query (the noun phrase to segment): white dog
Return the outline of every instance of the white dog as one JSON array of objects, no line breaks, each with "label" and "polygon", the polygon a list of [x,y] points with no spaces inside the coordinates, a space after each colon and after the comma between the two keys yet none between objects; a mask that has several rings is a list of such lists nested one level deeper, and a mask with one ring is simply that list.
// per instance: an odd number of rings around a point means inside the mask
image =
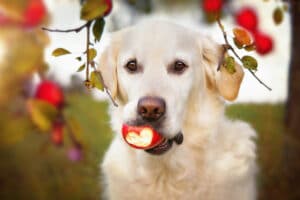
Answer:
[{"label": "white dog", "polygon": [[[245,122],[228,120],[224,115],[224,100],[234,100],[237,96],[243,77],[243,72],[240,66],[236,63],[236,73],[232,75],[228,73],[224,67],[217,71],[218,64],[221,58],[222,47],[199,33],[181,26],[165,22],[152,21],[134,26],[112,34],[111,43],[102,54],[99,69],[103,75],[104,81],[112,96],[118,104],[118,107],[110,106],[111,123],[115,136],[103,160],[102,169],[104,176],[106,198],[113,200],[234,200],[251,200],[256,198],[255,177],[256,172],[255,153],[255,144],[252,140],[256,135],[254,130]],[[168,142],[146,151],[132,148],[122,139],[121,130],[123,123],[138,125],[150,125],[163,135]]]}]

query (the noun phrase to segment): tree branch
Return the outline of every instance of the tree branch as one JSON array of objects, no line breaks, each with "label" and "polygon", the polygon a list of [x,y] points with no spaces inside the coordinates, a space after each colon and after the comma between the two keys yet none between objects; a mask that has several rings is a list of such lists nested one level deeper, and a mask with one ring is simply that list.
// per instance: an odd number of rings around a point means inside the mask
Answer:
[{"label": "tree branch", "polygon": [[102,86],[103,84],[104,90],[109,97],[109,98],[115,107],[118,107],[118,105],[112,97],[110,92],[105,83],[101,73],[100,71],[96,69],[95,64],[97,63],[93,62],[92,61],[91,65],[93,68],[97,73],[98,75],[99,73],[99,76]]},{"label": "tree branch", "polygon": [[77,28],[63,30],[59,29],[51,29],[43,27],[42,26],[42,30],[52,32],[56,32],[65,33],[74,32],[78,33],[79,32],[83,29],[87,27],[90,22],[89,20],[88,22]]},{"label": "tree branch", "polygon": [[89,50],[91,45],[93,45],[94,44],[90,42],[90,29],[92,22],[93,21],[88,21],[88,22],[77,28],[69,29],[65,30],[57,29],[51,29],[43,27],[42,30],[48,31],[51,32],[56,32],[65,33],[74,32],[78,33],[79,32],[83,29],[86,28],[86,53],[86,75],[85,86],[89,89],[91,89],[91,83],[89,79],[90,69],[90,65],[96,71],[99,73],[100,79],[105,91],[109,97],[114,106],[118,107],[118,105],[114,100],[111,95],[107,87],[104,82],[101,72],[96,70],[94,60],[92,63],[90,60],[90,54]]},{"label": "tree branch", "polygon": [[[232,52],[235,56],[237,58],[243,63],[241,58],[230,44],[228,40],[227,35],[224,28],[223,24],[221,22],[220,17],[217,17],[217,21],[218,25],[219,26],[221,30],[226,44],[224,46],[223,44],[224,50],[222,59],[224,60],[224,55],[225,57],[226,50],[231,50]],[[247,70],[254,76],[254,77],[257,81],[270,91],[273,90],[268,86],[256,76],[256,74],[250,69]],[[220,61],[218,68],[216,69],[219,70],[222,64]]]},{"label": "tree branch", "polygon": [[90,57],[89,55],[90,39],[90,31],[91,21],[88,21],[85,27],[86,27],[87,33],[86,31],[87,36],[85,37],[87,37],[86,42],[86,81],[89,82],[89,73],[90,59],[89,61]]}]

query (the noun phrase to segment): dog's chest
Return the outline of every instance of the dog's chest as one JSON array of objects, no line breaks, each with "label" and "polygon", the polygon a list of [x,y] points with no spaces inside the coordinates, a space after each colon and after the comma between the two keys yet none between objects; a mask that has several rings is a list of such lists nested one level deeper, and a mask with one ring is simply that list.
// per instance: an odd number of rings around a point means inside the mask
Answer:
[{"label": "dog's chest", "polygon": [[152,163],[142,166],[135,166],[134,172],[130,174],[125,185],[127,185],[127,192],[128,198],[137,199],[145,199],[143,200],[152,199],[199,199],[199,197],[204,196],[208,193],[209,185],[209,177],[206,176],[207,174],[202,167],[203,165],[202,161],[193,159],[190,157],[186,156],[175,159],[171,159],[164,163],[162,160],[160,163]]}]

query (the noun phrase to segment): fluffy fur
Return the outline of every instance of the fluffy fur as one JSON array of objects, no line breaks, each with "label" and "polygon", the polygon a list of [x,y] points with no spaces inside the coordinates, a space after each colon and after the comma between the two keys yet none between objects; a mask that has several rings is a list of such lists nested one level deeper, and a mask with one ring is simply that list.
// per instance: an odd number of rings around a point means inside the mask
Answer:
[{"label": "fluffy fur", "polygon": [[[252,200],[256,198],[255,181],[256,166],[255,161],[255,144],[252,140],[256,135],[254,130],[245,122],[228,120],[224,115],[224,99],[231,100],[236,98],[243,76],[243,72],[240,66],[236,64],[237,72],[233,75],[228,74],[224,68],[217,72],[217,68],[222,52],[222,47],[199,33],[177,25],[165,22],[146,22],[112,34],[111,43],[101,56],[99,69],[104,77],[104,81],[119,106],[110,106],[111,125],[115,135],[101,166],[103,172],[106,198],[113,200],[130,200],[134,199],[145,200],[149,199],[196,200],[202,199],[209,200]],[[159,156],[154,156],[143,151],[134,149],[126,144],[121,137],[121,128],[122,124],[135,119],[137,115],[136,111],[137,101],[142,97],[151,95],[162,97],[166,100],[167,112],[161,131],[166,138],[173,138],[181,129],[184,136],[184,142],[180,145],[173,144],[172,148],[164,154]],[[187,70],[181,75],[169,74],[166,69],[176,58],[184,61],[188,66]],[[123,66],[134,57],[144,70],[135,74],[128,73]]]}]

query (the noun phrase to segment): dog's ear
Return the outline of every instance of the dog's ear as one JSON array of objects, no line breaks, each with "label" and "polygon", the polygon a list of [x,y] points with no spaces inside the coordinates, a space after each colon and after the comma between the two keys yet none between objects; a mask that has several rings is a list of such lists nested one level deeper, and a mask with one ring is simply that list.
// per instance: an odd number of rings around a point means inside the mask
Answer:
[{"label": "dog's ear", "polygon": [[119,46],[117,41],[111,40],[110,44],[109,44],[103,52],[100,57],[99,68],[97,69],[101,72],[103,79],[105,85],[109,91],[111,95],[114,100],[117,98],[118,88],[117,68],[117,66],[118,46]]},{"label": "dog's ear", "polygon": [[202,53],[205,71],[206,86],[210,90],[218,92],[223,98],[227,100],[232,101],[236,99],[238,95],[241,83],[243,79],[244,73],[242,67],[237,63],[235,63],[235,67],[236,71],[234,74],[230,74],[222,65],[219,71],[217,69],[220,62],[223,56],[222,54],[224,53],[222,45],[218,44],[209,38],[205,37],[201,39]]}]

